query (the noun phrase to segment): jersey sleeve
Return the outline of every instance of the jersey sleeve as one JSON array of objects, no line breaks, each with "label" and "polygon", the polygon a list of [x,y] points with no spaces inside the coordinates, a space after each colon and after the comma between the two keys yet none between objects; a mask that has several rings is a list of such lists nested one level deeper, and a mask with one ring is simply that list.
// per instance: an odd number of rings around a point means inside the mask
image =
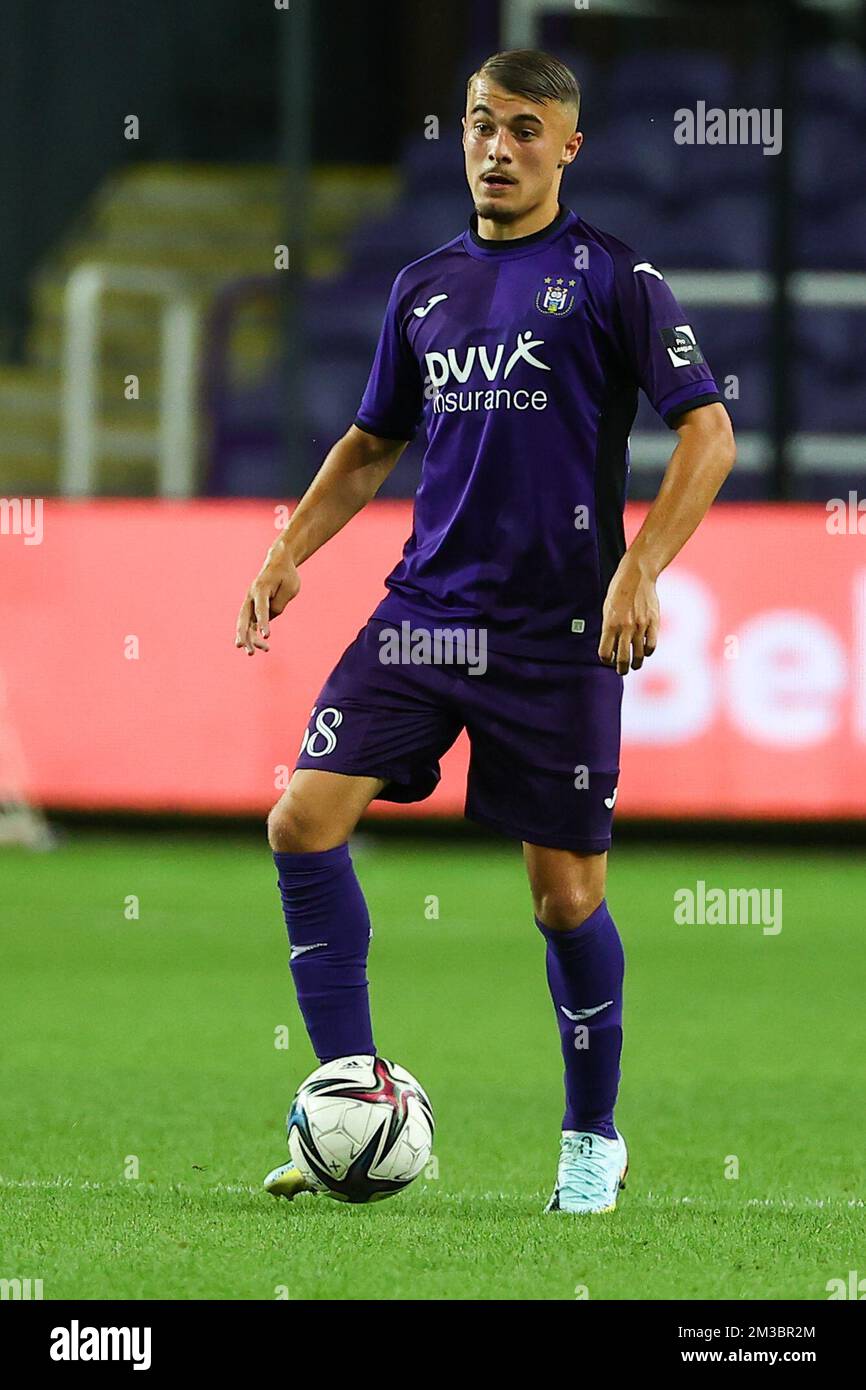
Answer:
[{"label": "jersey sleeve", "polygon": [[400,308],[402,271],[394,281],[389,298],[374,359],[366,386],[354,423],[365,432],[386,438],[412,440],[423,415],[424,395],[419,364],[407,340]]},{"label": "jersey sleeve", "polygon": [[631,374],[662,419],[673,429],[687,410],[721,400],[716,383],[685,313],[661,273],[654,266],[632,255],[618,259],[615,272],[615,289],[619,311],[622,346]]}]

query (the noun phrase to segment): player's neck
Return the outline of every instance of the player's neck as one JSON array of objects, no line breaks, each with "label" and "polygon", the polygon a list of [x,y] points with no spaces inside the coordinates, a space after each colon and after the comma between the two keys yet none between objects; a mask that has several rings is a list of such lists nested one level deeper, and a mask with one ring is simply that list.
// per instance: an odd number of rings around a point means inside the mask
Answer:
[{"label": "player's neck", "polygon": [[506,223],[477,216],[477,235],[484,240],[506,242],[532,235],[549,227],[557,218],[561,209],[558,198],[555,197],[541,206],[532,209],[523,216]]}]

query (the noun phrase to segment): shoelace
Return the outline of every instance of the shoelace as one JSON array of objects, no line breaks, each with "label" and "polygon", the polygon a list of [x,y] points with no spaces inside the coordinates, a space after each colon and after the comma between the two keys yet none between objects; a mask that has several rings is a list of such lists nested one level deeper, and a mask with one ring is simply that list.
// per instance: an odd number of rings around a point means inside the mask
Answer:
[{"label": "shoelace", "polygon": [[571,1136],[563,1136],[560,1158],[560,1171],[564,1170],[565,1181],[560,1183],[560,1189],[568,1188],[569,1194],[581,1199],[594,1200],[610,1198],[613,1181],[609,1167],[609,1158],[600,1151],[588,1153],[580,1151],[581,1139]]}]

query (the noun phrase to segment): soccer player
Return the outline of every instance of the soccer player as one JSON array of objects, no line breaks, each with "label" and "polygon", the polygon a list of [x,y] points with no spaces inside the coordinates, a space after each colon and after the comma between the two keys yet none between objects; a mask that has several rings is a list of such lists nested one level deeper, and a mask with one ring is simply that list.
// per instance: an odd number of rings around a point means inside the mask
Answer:
[{"label": "soccer player", "polygon": [[[559,200],[562,172],[581,150],[579,86],[570,70],[545,52],[520,50],[493,55],[469,78],[463,135],[466,174],[474,206],[468,229],[401,270],[393,284],[369,380],[354,422],[330,452],[248,591],[239,615],[235,644],[250,653],[268,650],[270,623],[300,591],[298,568],[371,500],[422,423],[427,441],[411,536],[386,582],[388,594],[340,659],[317,699],[290,785],[270,813],[269,832],[291,947],[291,969],[306,1026],[319,1061],[375,1052],[365,973],[371,922],[346,843],[373,798],[409,803],[429,796],[439,779],[439,759],[465,727],[471,744],[466,816],[521,842],[565,1063],[565,1106],[556,1184],[547,1209],[589,1214],[613,1209],[627,1169],[627,1147],[614,1122],[622,1039],[623,948],[604,895],[618,777],[622,678],[652,654],[659,638],[658,576],[698,526],[731,468],[735,452],[730,421],[688,320],[657,267],[620,241],[588,224]],[[628,473],[628,439],[640,387],[678,437],[659,492],[632,544],[626,549],[622,518]],[[395,661],[395,635],[407,631],[430,653],[443,631],[486,659],[459,665]],[[306,1182],[289,1163],[264,1180],[274,1194],[293,1196]]]}]

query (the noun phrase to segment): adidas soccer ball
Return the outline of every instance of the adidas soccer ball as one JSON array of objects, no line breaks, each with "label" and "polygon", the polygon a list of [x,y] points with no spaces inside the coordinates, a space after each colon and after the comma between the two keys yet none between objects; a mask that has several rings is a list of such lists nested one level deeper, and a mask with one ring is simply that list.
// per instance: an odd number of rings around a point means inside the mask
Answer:
[{"label": "adidas soccer ball", "polygon": [[430,1102],[419,1082],[405,1069],[379,1056],[357,1055],[336,1059],[318,1068],[299,1086],[287,1118],[288,1149],[293,1162],[312,1185],[340,1201],[359,1203],[380,1200],[401,1191],[418,1176],[430,1158],[435,1123]]}]

